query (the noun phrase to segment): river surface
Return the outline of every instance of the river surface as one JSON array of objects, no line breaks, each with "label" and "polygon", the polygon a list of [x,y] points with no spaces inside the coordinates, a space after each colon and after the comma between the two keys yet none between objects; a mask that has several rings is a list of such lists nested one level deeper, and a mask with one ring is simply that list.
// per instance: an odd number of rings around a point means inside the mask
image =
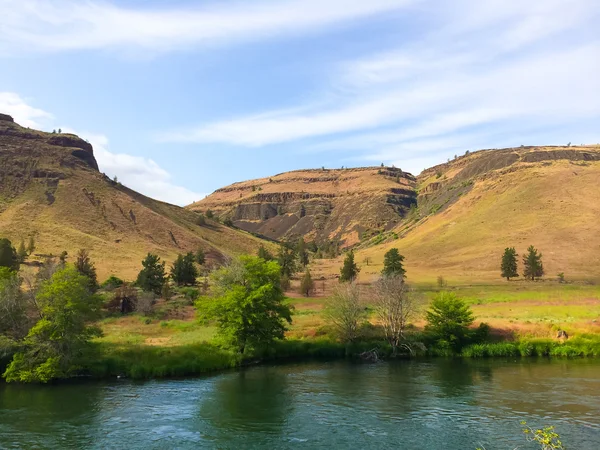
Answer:
[{"label": "river surface", "polygon": [[209,448],[230,449],[262,448],[267,449],[473,449],[483,445],[487,449],[537,448],[524,441],[519,421],[526,419],[532,426],[555,425],[569,449],[600,449],[600,360],[494,360],[472,361],[436,359],[374,364],[310,363],[256,367],[202,378],[140,382],[125,380],[41,386],[0,385],[0,448],[107,449],[189,449]]}]

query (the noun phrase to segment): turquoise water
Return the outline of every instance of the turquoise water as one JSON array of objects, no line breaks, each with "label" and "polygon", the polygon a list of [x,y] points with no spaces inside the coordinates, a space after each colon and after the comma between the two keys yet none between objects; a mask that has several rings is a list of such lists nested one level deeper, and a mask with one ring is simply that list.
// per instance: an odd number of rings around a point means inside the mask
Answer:
[{"label": "turquoise water", "polygon": [[345,363],[310,363],[258,367],[196,379],[151,381],[141,383],[123,380],[42,386],[0,385],[0,448],[181,449],[215,448],[224,449],[260,448],[277,449],[349,448],[366,449],[473,449],[482,445],[489,449],[537,448],[524,441],[519,421],[525,418],[533,427],[554,424],[570,449],[600,449],[600,360],[495,360],[473,361],[436,359],[366,365]]}]

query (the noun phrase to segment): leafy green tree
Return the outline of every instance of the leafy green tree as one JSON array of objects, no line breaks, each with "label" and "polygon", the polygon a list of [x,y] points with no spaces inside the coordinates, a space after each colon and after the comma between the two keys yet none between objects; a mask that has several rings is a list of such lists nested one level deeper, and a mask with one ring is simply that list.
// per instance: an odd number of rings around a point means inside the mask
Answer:
[{"label": "leafy green tree", "polygon": [[14,271],[18,271],[20,266],[18,257],[17,253],[15,249],[12,245],[11,241],[5,238],[0,238],[0,267],[6,267]]},{"label": "leafy green tree", "polygon": [[384,267],[382,273],[383,276],[396,276],[405,277],[406,271],[403,266],[404,256],[400,254],[397,248],[393,248],[384,254]]},{"label": "leafy green tree", "polygon": [[263,259],[266,261],[270,261],[274,259],[273,255],[270,253],[264,245],[261,245],[258,250],[258,257]]},{"label": "leafy green tree", "polygon": [[195,261],[193,253],[190,252],[185,255],[179,254],[172,266],[170,274],[173,281],[178,285],[195,285],[198,275],[198,271],[194,263]]},{"label": "leafy green tree", "polygon": [[308,265],[309,261],[309,255],[308,253],[306,244],[303,237],[300,237],[296,248],[296,252],[298,256],[299,261],[302,266],[305,267]]},{"label": "leafy green tree", "polygon": [[354,251],[349,251],[346,255],[344,261],[343,266],[340,273],[340,279],[339,277],[340,282],[351,282],[355,280],[360,270],[355,262],[354,255]]},{"label": "leafy green tree", "polygon": [[433,336],[441,347],[448,347],[458,352],[466,342],[468,335],[468,328],[474,322],[474,317],[470,307],[462,300],[456,297],[455,293],[440,292],[433,301],[429,309],[426,313],[427,324],[425,328],[426,332]]},{"label": "leafy green tree", "polygon": [[26,334],[28,330],[29,320],[27,310],[26,300],[21,288],[21,280],[17,273],[5,267],[0,267],[0,336],[4,335],[12,339],[17,340],[23,338]]},{"label": "leafy green tree", "polygon": [[296,259],[296,254],[293,248],[286,244],[282,243],[279,250],[278,261],[280,268],[282,276],[286,276],[290,278],[295,274],[297,270]]},{"label": "leafy green tree", "polygon": [[311,276],[310,270],[307,268],[305,273],[301,281],[300,288],[300,293],[306,297],[310,297],[314,291],[315,287],[315,284]]},{"label": "leafy green tree", "polygon": [[154,254],[148,253],[142,262],[143,268],[138,275],[136,283],[143,291],[156,293],[156,295],[160,295],[163,286],[165,282],[166,275],[165,274],[165,262],[160,260],[160,257]]},{"label": "leafy green tree", "polygon": [[536,248],[532,245],[528,247],[527,252],[523,259],[524,267],[523,275],[527,278],[534,280],[537,278],[541,278],[544,274],[544,270],[542,262],[542,254],[538,252]]},{"label": "leafy green tree", "polygon": [[102,299],[89,291],[89,279],[72,267],[68,267],[55,273],[51,279],[43,284],[36,297],[36,302],[40,319],[30,330],[23,342],[25,349],[15,354],[4,375],[6,381],[35,382],[46,382],[58,378],[67,378],[80,370],[80,357],[88,346],[91,338],[101,335],[99,328],[87,324],[98,316],[101,306]]},{"label": "leafy green tree", "polygon": [[77,254],[76,258],[75,267],[79,272],[81,274],[85,276],[89,279],[89,286],[92,293],[98,289],[98,284],[96,270],[94,265],[90,258],[89,253],[86,249],[80,249]]},{"label": "leafy green tree", "polygon": [[198,264],[201,265],[205,264],[206,260],[206,256],[204,251],[202,248],[198,248],[195,255],[195,259]]},{"label": "leafy green tree", "polygon": [[226,273],[232,269],[228,267],[218,270],[215,275],[218,280],[215,298],[198,300],[197,305],[201,318],[205,320],[216,320],[219,338],[227,345],[236,349],[242,355],[248,348],[259,349],[269,346],[275,339],[283,339],[287,324],[291,323],[291,309],[283,303],[285,298],[280,285],[280,266],[275,262],[252,256],[242,256],[234,267],[235,274]]},{"label": "leafy green tree", "polygon": [[36,247],[35,245],[35,241],[33,236],[30,236],[28,243],[27,250],[28,255],[32,255],[34,252]]},{"label": "leafy green tree", "polygon": [[21,239],[19,246],[17,250],[17,255],[18,259],[21,264],[25,262],[27,260],[28,256],[27,250],[23,239]]},{"label": "leafy green tree", "polygon": [[506,248],[502,257],[501,264],[501,276],[509,281],[510,279],[519,276],[518,272],[517,263],[517,253],[514,247]]}]

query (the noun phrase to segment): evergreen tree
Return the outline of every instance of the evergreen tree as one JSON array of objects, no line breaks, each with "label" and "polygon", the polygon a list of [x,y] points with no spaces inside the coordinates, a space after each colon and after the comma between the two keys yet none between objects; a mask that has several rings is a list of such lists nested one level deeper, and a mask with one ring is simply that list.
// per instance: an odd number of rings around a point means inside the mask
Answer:
[{"label": "evergreen tree", "polygon": [[17,256],[20,263],[24,263],[27,259],[28,256],[24,241],[25,240],[21,239],[17,252]]},{"label": "evergreen tree", "polygon": [[400,254],[397,248],[393,248],[384,254],[384,267],[382,273],[383,276],[399,276],[404,277],[406,272],[403,266],[404,256]]},{"label": "evergreen tree", "polygon": [[506,248],[502,257],[501,266],[501,276],[509,281],[511,278],[518,277],[517,258],[518,255],[514,247],[510,248]]},{"label": "evergreen tree", "polygon": [[206,261],[206,258],[204,250],[201,248],[199,248],[196,252],[195,259],[196,257],[196,261],[199,265],[203,265]]},{"label": "evergreen tree", "polygon": [[198,275],[198,271],[194,263],[194,254],[190,252],[185,255],[179,254],[178,257],[171,267],[171,279],[178,285],[195,285]]},{"label": "evergreen tree", "polygon": [[544,272],[542,261],[542,254],[538,252],[532,244],[527,250],[527,254],[523,258],[524,268],[523,275],[527,278],[534,280],[543,276]]},{"label": "evergreen tree", "polygon": [[160,260],[160,257],[154,254],[149,253],[142,262],[143,268],[138,275],[136,283],[142,290],[155,293],[156,295],[160,295],[163,286],[165,282],[165,262]]},{"label": "evergreen tree", "polygon": [[79,273],[85,276],[90,280],[89,285],[91,291],[94,292],[98,289],[98,286],[96,270],[94,265],[90,258],[88,251],[84,249],[80,249],[76,257],[75,267]]},{"label": "evergreen tree", "polygon": [[296,252],[298,256],[300,264],[305,267],[308,265],[309,261],[309,256],[305,242],[303,237],[300,237],[296,248]]},{"label": "evergreen tree", "polygon": [[282,243],[279,250],[278,260],[280,267],[281,275],[290,278],[295,274],[297,270],[296,263],[296,255],[294,249],[284,243]]},{"label": "evergreen tree", "polygon": [[208,209],[205,214],[207,218],[212,219],[214,216],[214,212],[213,214],[212,210]]},{"label": "evergreen tree", "polygon": [[310,270],[307,268],[305,273],[301,281],[300,289],[300,293],[309,298],[314,291],[315,286],[311,276]]},{"label": "evergreen tree", "polygon": [[266,261],[270,261],[274,259],[273,255],[263,246],[265,245],[261,245],[258,250],[258,254],[257,255],[258,257],[263,259]]},{"label": "evergreen tree", "polygon": [[339,277],[340,282],[351,282],[355,280],[360,270],[356,264],[354,259],[354,255],[353,251],[349,251],[346,255],[341,271],[340,278]]},{"label": "evergreen tree", "polygon": [[28,255],[32,255],[35,250],[35,241],[33,236],[31,236],[28,243],[27,250]]}]

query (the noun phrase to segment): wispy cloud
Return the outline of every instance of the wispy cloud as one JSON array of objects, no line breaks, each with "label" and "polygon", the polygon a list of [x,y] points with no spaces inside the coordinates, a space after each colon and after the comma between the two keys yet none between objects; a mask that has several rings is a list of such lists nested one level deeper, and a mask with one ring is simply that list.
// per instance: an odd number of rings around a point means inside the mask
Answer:
[{"label": "wispy cloud", "polygon": [[60,128],[65,132],[77,134],[91,143],[94,149],[94,153],[101,171],[112,177],[117,176],[121,182],[132,189],[156,199],[183,206],[202,199],[206,194],[194,192],[186,188],[173,183],[171,174],[162,168],[151,159],[122,153],[114,153],[109,150],[109,139],[102,134],[76,130],[68,126],[56,126],[55,119],[53,115],[41,109],[33,107],[24,99],[14,92],[0,92],[0,112],[10,114],[20,125],[38,129],[45,129]]},{"label": "wispy cloud", "polygon": [[257,147],[316,138],[303,144],[312,150],[353,149],[362,152],[364,160],[385,156],[388,161],[399,160],[401,148],[411,152],[413,161],[419,152],[430,151],[435,142],[441,151],[454,151],[456,145],[469,145],[468,133],[480,133],[487,127],[523,133],[523,122],[530,128],[566,125],[576,120],[600,117],[600,36],[594,31],[600,14],[600,4],[592,0],[576,0],[569,2],[556,0],[525,2],[513,0],[479,2],[460,0],[446,4],[430,1],[420,2],[424,27],[418,34],[381,53],[350,61],[339,62],[332,70],[333,76],[324,81],[323,96],[328,101],[319,104],[281,105],[290,109],[259,112],[254,115],[168,131],[160,136],[161,140],[198,143],[223,143],[246,147]]},{"label": "wispy cloud", "polygon": [[266,0],[206,3],[202,6],[181,6],[133,8],[120,7],[113,3],[90,0],[0,0],[0,53],[94,49],[132,50],[141,49],[148,52],[161,52],[189,46],[210,46],[233,42],[260,40],[271,36],[290,35],[295,33],[314,31],[366,17],[400,9],[413,0],[284,0],[270,1]]}]

